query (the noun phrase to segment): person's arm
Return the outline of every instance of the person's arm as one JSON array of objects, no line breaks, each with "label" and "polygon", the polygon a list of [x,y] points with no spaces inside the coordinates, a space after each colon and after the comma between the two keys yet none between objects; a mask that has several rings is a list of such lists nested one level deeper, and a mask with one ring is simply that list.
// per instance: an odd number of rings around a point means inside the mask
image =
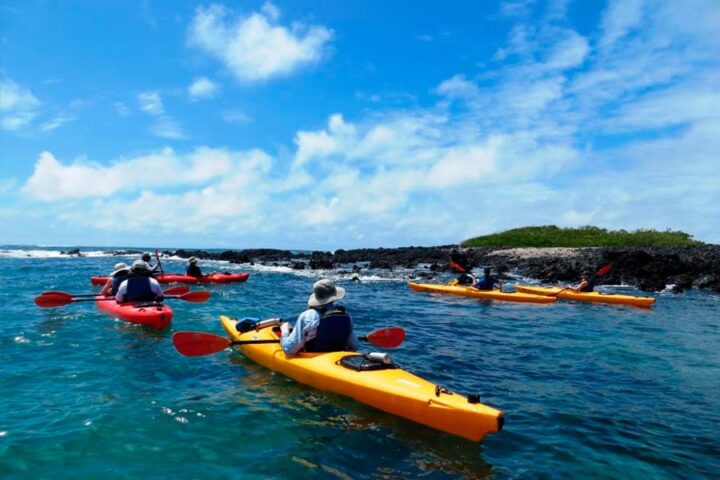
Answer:
[{"label": "person's arm", "polygon": [[121,283],[121,284],[115,297],[117,303],[123,303],[126,294],[127,288],[127,280],[126,280]]},{"label": "person's arm", "polygon": [[100,296],[104,296],[109,294],[112,288],[113,280],[113,276],[109,277],[99,294]]},{"label": "person's arm", "polygon": [[150,281],[150,286],[152,291],[156,296],[157,301],[162,301],[164,297],[164,293],[162,288],[161,286],[157,280],[151,278]]},{"label": "person's arm", "polygon": [[292,332],[288,332],[289,327],[284,326],[289,324],[283,324],[282,329],[283,333],[281,337],[281,345],[286,355],[293,355],[299,352],[304,347],[305,339],[305,331],[310,328],[315,324],[319,323],[320,316],[318,312],[314,310],[307,310],[299,315],[294,328]]}]

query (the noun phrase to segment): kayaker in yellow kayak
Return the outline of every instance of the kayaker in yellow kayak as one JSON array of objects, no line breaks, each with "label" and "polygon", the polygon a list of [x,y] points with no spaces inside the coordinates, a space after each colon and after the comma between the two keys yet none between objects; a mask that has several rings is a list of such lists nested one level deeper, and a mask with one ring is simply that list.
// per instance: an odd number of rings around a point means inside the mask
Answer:
[{"label": "kayaker in yellow kayak", "polygon": [[491,268],[487,267],[484,270],[484,276],[476,281],[471,287],[481,290],[493,290],[495,287],[496,282],[501,291],[504,283],[496,276],[491,275]]},{"label": "kayaker in yellow kayak", "polygon": [[164,293],[158,281],[151,277],[152,273],[147,263],[141,260],[137,260],[132,265],[129,276],[121,283],[115,296],[117,303],[122,303],[128,301],[163,301]]},{"label": "kayaker in yellow kayak", "polygon": [[578,293],[593,292],[595,280],[593,275],[585,273],[581,277],[581,281],[577,285],[569,286],[568,285],[567,289]]},{"label": "kayaker in yellow kayak", "polygon": [[450,267],[461,274],[455,281],[453,285],[469,286],[475,284],[475,277],[470,273],[471,269],[467,256],[464,252],[455,249],[451,252]]},{"label": "kayaker in yellow kayak", "polygon": [[353,331],[352,319],[343,306],[335,304],[335,301],[345,297],[345,289],[336,286],[331,280],[323,279],[313,284],[313,292],[308,299],[308,309],[299,315],[292,332],[288,322],[281,324],[281,334],[280,343],[286,355],[293,355],[301,351],[312,352],[357,351],[358,347],[358,340]]},{"label": "kayaker in yellow kayak", "polygon": [[126,280],[130,271],[130,267],[125,263],[120,262],[115,265],[114,270],[111,274],[99,294],[100,295],[115,295],[123,281]]},{"label": "kayaker in yellow kayak", "polygon": [[197,264],[197,257],[191,256],[188,260],[188,266],[186,270],[186,275],[198,278],[204,277],[200,268]]}]

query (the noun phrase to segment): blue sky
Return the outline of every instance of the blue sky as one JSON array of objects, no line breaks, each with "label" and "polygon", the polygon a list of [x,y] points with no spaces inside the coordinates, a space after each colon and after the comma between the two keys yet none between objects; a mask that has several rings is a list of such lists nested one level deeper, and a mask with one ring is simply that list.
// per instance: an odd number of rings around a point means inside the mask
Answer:
[{"label": "blue sky", "polygon": [[0,12],[0,243],[325,249],[453,243],[473,236],[525,225],[595,225],[608,228],[681,229],[704,241],[720,242],[720,18],[720,4],[715,0],[674,2],[641,0],[612,1],[392,2],[339,2],[2,1]]}]

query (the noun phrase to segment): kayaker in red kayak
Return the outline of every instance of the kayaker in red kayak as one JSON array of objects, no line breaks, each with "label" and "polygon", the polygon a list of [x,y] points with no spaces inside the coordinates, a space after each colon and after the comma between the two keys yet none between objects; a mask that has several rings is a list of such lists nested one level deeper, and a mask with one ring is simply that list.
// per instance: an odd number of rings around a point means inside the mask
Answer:
[{"label": "kayaker in red kayak", "polygon": [[113,271],[100,292],[99,295],[115,295],[117,292],[122,282],[127,279],[131,268],[126,264],[121,262],[116,264]]},{"label": "kayaker in red kayak", "polygon": [[293,355],[301,351],[310,352],[353,351],[358,350],[358,341],[353,331],[352,319],[343,306],[334,304],[336,300],[342,299],[345,295],[345,290],[341,287],[336,287],[332,280],[324,279],[314,283],[313,292],[308,299],[308,309],[300,314],[295,324],[295,328],[291,331],[289,323],[285,322],[281,326],[281,345],[286,355]]},{"label": "kayaker in red kayak", "polygon": [[158,281],[151,277],[152,273],[147,263],[141,260],[136,260],[132,266],[128,278],[121,283],[115,297],[118,303],[122,303],[128,301],[135,301],[139,302],[150,301],[162,301],[164,294],[162,289]]},{"label": "kayaker in red kayak", "polygon": [[197,278],[202,278],[203,276],[202,272],[200,268],[197,264],[197,258],[193,256],[188,259],[189,264],[186,271],[186,275],[191,276]]},{"label": "kayaker in red kayak", "polygon": [[150,262],[152,258],[151,254],[148,252],[144,252],[141,258],[148,266],[150,270],[153,274],[156,274],[161,272],[160,264],[159,260],[154,266],[151,266]]}]

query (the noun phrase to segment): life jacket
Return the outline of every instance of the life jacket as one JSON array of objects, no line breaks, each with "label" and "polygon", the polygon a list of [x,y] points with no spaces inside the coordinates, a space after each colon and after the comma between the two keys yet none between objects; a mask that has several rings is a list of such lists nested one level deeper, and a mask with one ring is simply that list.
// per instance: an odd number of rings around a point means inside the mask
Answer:
[{"label": "life jacket", "polygon": [[463,273],[458,277],[456,285],[471,285],[473,284],[475,280],[473,276],[467,273]]},{"label": "life jacket", "polygon": [[479,280],[475,285],[475,288],[482,290],[492,290],[497,279],[491,275],[488,275]]},{"label": "life jacket", "polygon": [[306,352],[328,352],[348,350],[348,339],[352,330],[352,326],[351,317],[346,312],[344,306],[334,306],[328,310],[321,307],[315,308],[321,316],[315,338],[304,343],[304,348]]},{"label": "life jacket", "polygon": [[124,272],[114,275],[112,281],[112,287],[111,293],[115,295],[118,291],[122,282],[126,280],[128,277],[128,273]]},{"label": "life jacket", "polygon": [[149,277],[145,275],[139,276],[130,275],[127,279],[126,293],[124,299],[126,301],[151,301],[156,299],[156,294],[152,291]]},{"label": "life jacket", "polygon": [[589,278],[587,281],[587,286],[581,289],[580,292],[593,292],[594,290],[595,282],[595,278],[593,277],[594,278]]},{"label": "life jacket", "polygon": [[196,278],[200,278],[203,276],[200,268],[196,265],[189,265],[187,269],[186,270],[186,275],[195,277]]}]

